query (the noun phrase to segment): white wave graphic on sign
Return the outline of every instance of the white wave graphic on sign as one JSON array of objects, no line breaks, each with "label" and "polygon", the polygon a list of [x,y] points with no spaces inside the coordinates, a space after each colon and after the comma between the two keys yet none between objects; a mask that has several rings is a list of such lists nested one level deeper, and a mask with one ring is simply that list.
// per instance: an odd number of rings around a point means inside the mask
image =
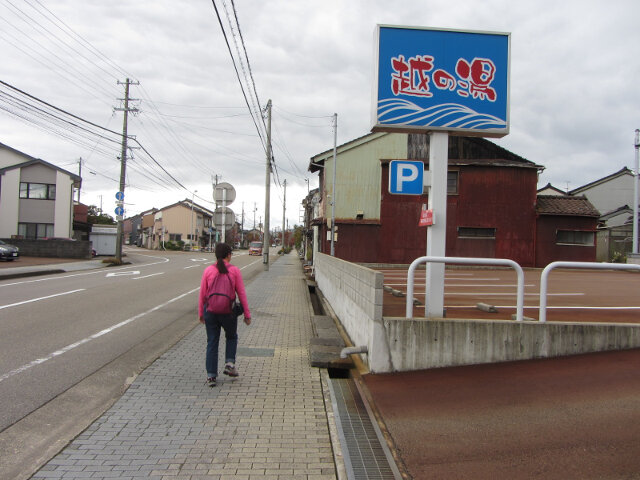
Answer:
[{"label": "white wave graphic on sign", "polygon": [[378,101],[378,120],[380,124],[395,124],[425,126],[433,126],[443,128],[488,129],[503,129],[507,126],[506,121],[492,115],[479,113],[466,106],[453,103],[440,104],[424,109],[407,100],[392,98]]}]

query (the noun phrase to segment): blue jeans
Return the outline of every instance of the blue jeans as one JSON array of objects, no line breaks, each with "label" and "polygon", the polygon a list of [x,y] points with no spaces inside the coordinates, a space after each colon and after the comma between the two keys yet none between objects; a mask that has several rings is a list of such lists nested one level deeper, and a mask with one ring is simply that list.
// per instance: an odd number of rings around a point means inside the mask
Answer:
[{"label": "blue jeans", "polygon": [[208,377],[217,377],[218,365],[218,351],[221,329],[224,329],[226,342],[225,353],[225,362],[235,362],[238,341],[237,328],[237,317],[232,314],[216,314],[205,311],[204,316],[207,335],[206,368]]}]

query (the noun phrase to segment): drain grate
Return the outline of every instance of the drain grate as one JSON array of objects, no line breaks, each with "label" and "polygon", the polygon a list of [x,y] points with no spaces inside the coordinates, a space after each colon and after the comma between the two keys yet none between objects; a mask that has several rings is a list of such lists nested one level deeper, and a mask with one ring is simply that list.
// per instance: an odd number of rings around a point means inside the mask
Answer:
[{"label": "drain grate", "polygon": [[335,417],[342,447],[348,480],[392,480],[401,479],[401,475],[392,459],[387,447],[381,441],[376,428],[373,423],[353,379],[329,378],[329,385]]}]

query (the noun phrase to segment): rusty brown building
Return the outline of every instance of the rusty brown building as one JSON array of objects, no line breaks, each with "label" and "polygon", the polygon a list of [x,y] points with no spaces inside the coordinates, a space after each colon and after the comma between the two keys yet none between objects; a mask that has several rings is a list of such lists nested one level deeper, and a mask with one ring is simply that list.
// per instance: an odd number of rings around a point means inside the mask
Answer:
[{"label": "rusty brown building", "polygon": [[[537,183],[542,166],[521,157],[483,138],[450,136],[449,141],[446,256],[451,256],[511,259],[526,267],[542,267],[554,260],[595,261],[595,249],[580,243],[593,236],[597,225],[597,216],[592,216],[595,209],[584,197],[575,203],[564,202],[565,211],[550,212],[545,201],[538,208]],[[321,197],[314,220],[316,249],[325,253],[330,253],[330,218],[335,217],[337,234],[334,238],[335,256],[346,260],[363,263],[407,264],[426,253],[426,227],[418,227],[420,211],[428,202],[428,189],[421,195],[393,195],[389,193],[389,162],[398,159],[422,160],[428,170],[428,134],[373,133],[339,146],[337,150],[335,196],[333,181],[333,151],[329,150],[311,158],[309,170],[319,174],[319,191]],[[580,203],[579,212],[571,208]],[[437,222],[439,212],[433,212]]]}]

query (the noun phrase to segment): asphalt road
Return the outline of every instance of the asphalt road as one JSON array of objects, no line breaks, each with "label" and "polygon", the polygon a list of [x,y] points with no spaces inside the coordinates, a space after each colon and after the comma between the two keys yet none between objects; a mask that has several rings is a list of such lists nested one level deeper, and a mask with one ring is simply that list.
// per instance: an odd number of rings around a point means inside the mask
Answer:
[{"label": "asphalt road", "polygon": [[[132,265],[0,281],[0,406],[0,458],[42,455],[64,444],[113,403],[137,374],[197,325],[197,296],[203,269],[215,260],[214,254],[201,252],[151,252],[129,249],[126,256]],[[246,284],[263,269],[262,257],[249,257],[244,250],[233,256],[232,262],[241,268]]]}]

